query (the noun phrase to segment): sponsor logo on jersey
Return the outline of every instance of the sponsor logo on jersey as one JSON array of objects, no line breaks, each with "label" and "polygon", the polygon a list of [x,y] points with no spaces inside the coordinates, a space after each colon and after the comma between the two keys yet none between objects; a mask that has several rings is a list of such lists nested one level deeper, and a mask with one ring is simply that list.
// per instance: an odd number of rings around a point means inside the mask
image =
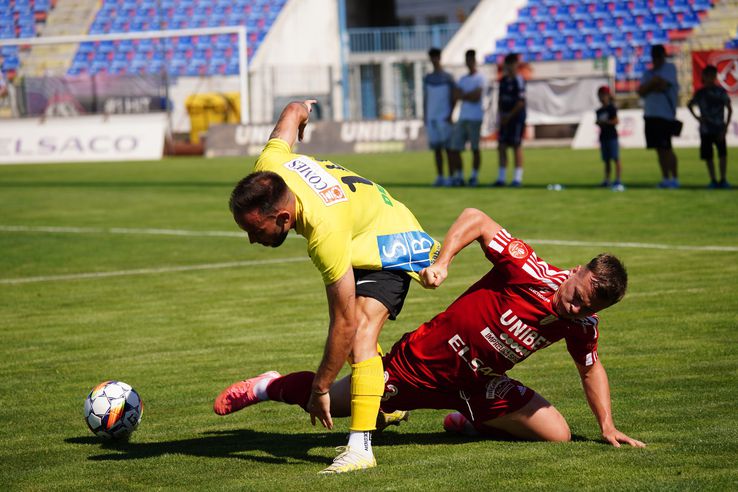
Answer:
[{"label": "sponsor logo on jersey", "polygon": [[300,157],[284,164],[285,168],[296,173],[308,186],[310,189],[318,195],[326,206],[330,206],[340,202],[344,202],[348,200],[338,180],[317,163],[304,157]]},{"label": "sponsor logo on jersey", "polygon": [[543,291],[533,288],[528,288],[529,293],[530,292],[544,302],[549,303],[551,302],[550,298],[545,295],[547,291]]},{"label": "sponsor logo on jersey", "polygon": [[523,242],[518,240],[514,240],[509,243],[508,248],[509,253],[513,258],[518,259],[522,259],[529,255],[528,249]]},{"label": "sponsor logo on jersey", "polygon": [[511,309],[509,309],[501,315],[499,320],[502,326],[505,326],[508,333],[522,345],[530,350],[534,351],[551,344],[551,343],[532,327],[521,321],[518,316],[513,313]]},{"label": "sponsor logo on jersey", "polygon": [[515,386],[507,376],[503,376],[493,380],[489,382],[486,388],[486,399],[492,400],[497,398],[501,399],[505,398],[511,389]]},{"label": "sponsor logo on jersey", "polygon": [[431,261],[434,257],[433,250],[437,249],[435,240],[426,233],[421,231],[412,231],[402,233],[377,236],[377,244],[383,270],[398,270],[418,272],[431,265]]},{"label": "sponsor logo on jersey", "polygon": [[497,373],[483,361],[480,359],[475,357],[470,359],[468,353],[470,350],[469,346],[464,342],[460,335],[457,334],[448,340],[448,343],[451,348],[467,365],[473,372],[489,377],[501,376]]},{"label": "sponsor logo on jersey", "polygon": [[485,340],[499,353],[511,362],[516,363],[520,362],[525,356],[517,343],[515,348],[519,350],[513,349],[505,344],[511,344],[513,341],[506,334],[502,334],[504,341],[499,338],[493,333],[489,327],[486,327],[481,333]]}]

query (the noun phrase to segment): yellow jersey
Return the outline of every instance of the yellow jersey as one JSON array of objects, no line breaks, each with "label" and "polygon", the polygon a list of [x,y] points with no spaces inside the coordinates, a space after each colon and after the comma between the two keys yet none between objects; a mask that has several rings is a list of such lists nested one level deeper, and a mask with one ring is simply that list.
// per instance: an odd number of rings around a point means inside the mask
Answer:
[{"label": "yellow jersey", "polygon": [[329,161],[320,161],[308,156],[293,153],[286,141],[275,138],[270,139],[255,163],[254,171],[271,171],[281,176],[296,198],[296,232],[306,238],[308,254],[320,272],[326,285],[333,284],[351,268],[374,270],[399,270],[408,272],[415,280],[419,280],[418,272],[433,263],[441,245],[423,231],[417,220],[405,205],[395,199],[381,186]]}]

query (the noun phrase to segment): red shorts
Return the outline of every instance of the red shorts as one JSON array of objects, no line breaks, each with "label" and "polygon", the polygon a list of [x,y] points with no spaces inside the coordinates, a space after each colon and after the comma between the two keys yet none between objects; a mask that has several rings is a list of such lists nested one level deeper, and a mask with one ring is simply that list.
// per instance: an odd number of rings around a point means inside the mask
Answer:
[{"label": "red shorts", "polygon": [[466,381],[463,389],[456,387],[432,390],[420,388],[417,383],[410,383],[402,377],[403,372],[398,365],[394,363],[393,352],[384,357],[385,379],[385,391],[381,405],[383,411],[426,409],[452,409],[462,413],[476,428],[481,428],[485,422],[518,410],[525,406],[534,396],[536,392],[518,381],[503,375],[494,379],[482,380],[475,386]]}]

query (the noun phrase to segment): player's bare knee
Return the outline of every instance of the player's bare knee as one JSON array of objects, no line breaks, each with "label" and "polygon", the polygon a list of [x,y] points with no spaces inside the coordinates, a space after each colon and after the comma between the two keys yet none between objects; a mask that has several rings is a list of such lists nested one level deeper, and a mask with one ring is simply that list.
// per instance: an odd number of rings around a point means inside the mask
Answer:
[{"label": "player's bare knee", "polygon": [[560,421],[555,425],[554,425],[549,429],[549,433],[546,440],[553,442],[567,442],[571,441],[571,432],[567,422],[559,413]]}]

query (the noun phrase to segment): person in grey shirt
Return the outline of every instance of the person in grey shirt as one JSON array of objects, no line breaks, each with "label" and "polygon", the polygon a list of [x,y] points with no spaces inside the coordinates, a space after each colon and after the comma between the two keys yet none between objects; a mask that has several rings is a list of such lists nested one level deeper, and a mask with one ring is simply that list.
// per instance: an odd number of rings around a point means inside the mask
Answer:
[{"label": "person in grey shirt", "polygon": [[666,52],[663,45],[652,45],[651,50],[653,68],[645,72],[637,92],[644,100],[645,133],[647,148],[652,148],[656,150],[663,180],[659,183],[659,188],[678,188],[677,158],[673,150],[671,141],[673,125],[676,118],[676,110],[679,89],[676,68],[673,64],[666,61]]}]

